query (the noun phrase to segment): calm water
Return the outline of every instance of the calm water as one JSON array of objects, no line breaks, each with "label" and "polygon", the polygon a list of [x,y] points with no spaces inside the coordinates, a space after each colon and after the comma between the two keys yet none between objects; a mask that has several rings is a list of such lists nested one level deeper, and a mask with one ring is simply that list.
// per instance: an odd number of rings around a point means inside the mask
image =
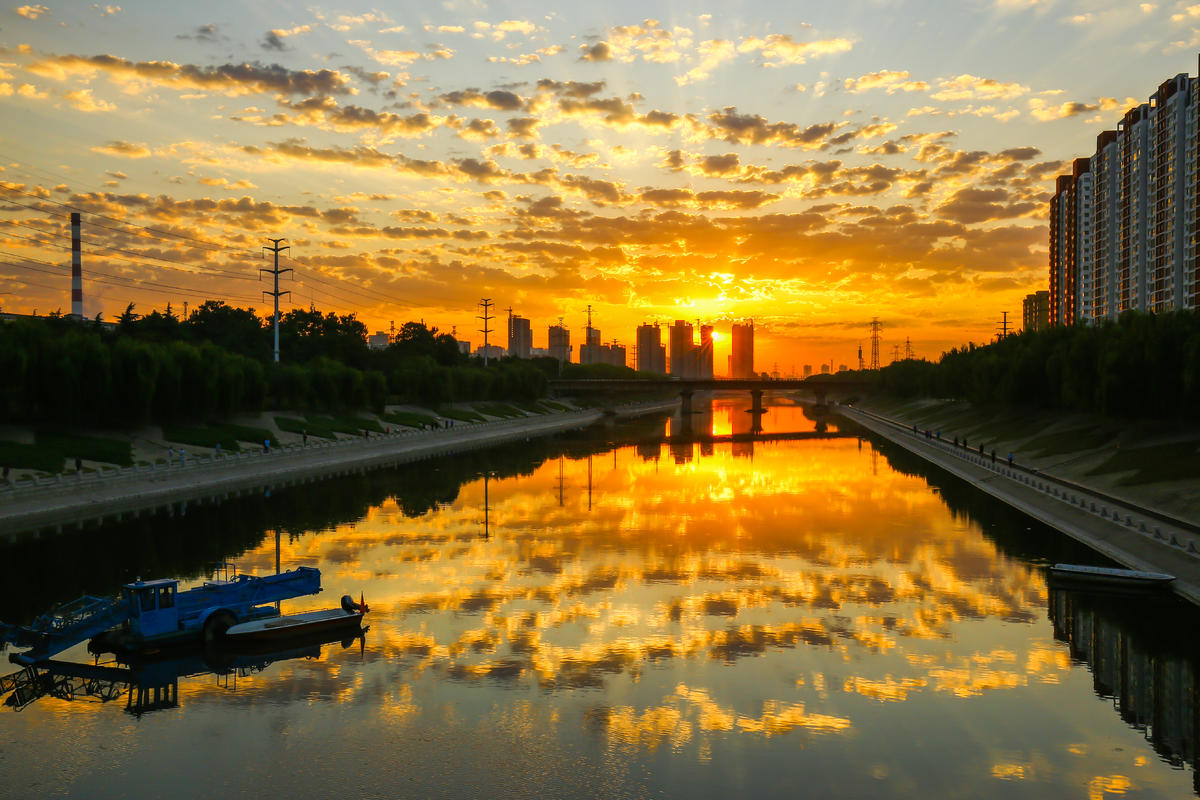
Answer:
[{"label": "calm water", "polygon": [[[143,797],[280,796],[411,797],[1029,797],[1193,797],[1197,655],[1182,635],[1198,618],[1181,604],[1125,598],[1113,601],[1046,590],[1044,564],[1059,559],[1100,561],[1072,543],[886,445],[849,436],[763,442],[659,443],[668,422],[652,421],[292,489],[116,526],[0,545],[0,619],[22,620],[84,591],[107,592],[135,576],[197,578],[207,563],[231,557],[246,572],[274,571],[277,539],[281,564],[320,566],[326,592],[287,603],[292,610],[330,606],[342,593],[364,593],[372,609],[364,641],[321,646],[209,670],[198,657],[145,666],[144,684],[166,687],[159,695],[126,690],[112,701],[43,697],[20,711],[0,707],[0,797]],[[720,434],[750,430],[744,403],[718,400],[693,425]],[[815,431],[818,423],[793,407],[774,407],[763,422],[764,431]]]}]

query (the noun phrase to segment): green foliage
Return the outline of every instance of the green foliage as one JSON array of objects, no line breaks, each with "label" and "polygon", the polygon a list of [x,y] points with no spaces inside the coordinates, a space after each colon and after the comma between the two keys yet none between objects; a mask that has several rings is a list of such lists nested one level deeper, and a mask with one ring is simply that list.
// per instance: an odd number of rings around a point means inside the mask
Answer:
[{"label": "green foliage", "polygon": [[1114,322],[1053,328],[1046,331],[1022,333],[979,348],[973,345],[945,352],[938,363],[910,360],[895,363],[879,371],[879,389],[898,397],[924,396],[967,399],[976,404],[998,404],[1125,417],[1200,417],[1200,311],[1181,311],[1161,314],[1127,312]]},{"label": "green foliage", "polygon": [[526,416],[523,411],[511,405],[503,403],[485,403],[474,405],[476,411],[491,417],[510,418],[522,417]]},{"label": "green foliage", "polygon": [[35,436],[36,446],[52,451],[57,451],[68,459],[80,458],[86,460],[126,466],[133,465],[132,448],[129,441],[89,436],[75,435],[67,432],[53,431],[39,431]]},{"label": "green foliage", "polygon": [[439,415],[443,417],[465,422],[481,422],[486,421],[482,415],[472,411],[445,406],[438,410]]},{"label": "green foliage", "polygon": [[274,420],[277,427],[282,431],[297,434],[302,434],[306,433],[310,436],[328,439],[337,439],[336,433],[332,427],[322,425],[302,419],[279,416],[275,416]]},{"label": "green foliage", "polygon": [[383,420],[398,425],[414,428],[422,428],[427,426],[436,424],[437,419],[433,416],[410,412],[388,412],[380,415]]},{"label": "green foliage", "polygon": [[64,454],[56,449],[48,448],[35,444],[30,444],[0,441],[0,466],[6,466],[17,469],[31,469],[54,473],[62,471],[65,458]]},{"label": "green foliage", "polygon": [[1122,472],[1133,472],[1132,476],[1123,483],[1131,485],[1179,480],[1181,476],[1200,474],[1200,441],[1187,441],[1136,448],[1118,449],[1103,463],[1089,471],[1088,475]]},{"label": "green foliage", "polygon": [[630,367],[599,363],[595,364],[585,364],[563,363],[560,376],[565,379],[620,379],[624,380],[645,379],[659,379],[663,376],[650,373],[640,373]]},{"label": "green foliage", "polygon": [[[176,425],[163,427],[163,438],[170,442],[209,448],[214,448],[219,444],[226,451],[239,451],[238,440],[227,431],[217,427]],[[264,439],[259,439],[260,444]]]},{"label": "green foliage", "polygon": [[353,317],[294,309],[280,321],[284,364],[270,361],[270,320],[260,320],[251,309],[232,308],[210,300],[181,321],[171,309],[139,317],[129,305],[113,331],[60,316],[0,324],[0,368],[7,384],[0,394],[0,418],[17,423],[133,427],[151,423],[190,426],[244,412],[258,413],[268,406],[337,413],[368,408],[381,412],[391,392],[401,400],[434,408],[446,403],[476,401],[534,402],[546,393],[547,376],[530,362],[506,358],[485,368],[461,355],[453,338],[417,323],[405,323],[395,344],[380,352],[366,349],[366,328]]},{"label": "green foliage", "polygon": [[338,416],[330,416],[314,414],[307,414],[306,418],[309,423],[341,433],[353,436],[361,436],[363,429],[377,433],[384,433],[383,428],[377,420],[346,415]]}]

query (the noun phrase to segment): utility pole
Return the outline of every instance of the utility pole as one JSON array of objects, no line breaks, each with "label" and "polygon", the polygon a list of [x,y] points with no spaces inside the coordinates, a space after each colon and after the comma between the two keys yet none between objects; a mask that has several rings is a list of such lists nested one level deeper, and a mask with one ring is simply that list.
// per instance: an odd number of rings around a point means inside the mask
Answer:
[{"label": "utility pole", "polygon": [[484,365],[486,369],[488,363],[488,335],[491,331],[487,323],[494,318],[489,312],[492,305],[494,305],[490,298],[483,298],[479,304],[483,309],[483,314],[476,317],[483,322],[483,328],[479,330],[484,335],[483,343]]},{"label": "utility pole", "polygon": [[863,350],[861,340],[858,345],[858,349],[857,353],[858,357],[858,371],[863,371],[864,367]]},{"label": "utility pole", "polygon": [[267,238],[272,242],[272,246],[263,246],[263,251],[271,251],[274,256],[274,265],[272,269],[260,268],[260,281],[262,272],[266,272],[273,275],[274,283],[274,291],[264,291],[263,294],[272,296],[274,300],[274,362],[279,363],[279,322],[280,318],[279,305],[279,297],[285,293],[290,296],[290,292],[280,292],[279,287],[279,276],[284,272],[293,272],[291,268],[279,269],[279,253],[285,250],[290,250],[290,246],[280,246],[281,242],[287,240],[283,238]]},{"label": "utility pole", "polygon": [[1001,339],[1008,337],[1008,329],[1007,310],[1002,313],[1002,320],[998,326],[1000,330],[998,338]]},{"label": "utility pole", "polygon": [[878,318],[873,318],[870,324],[871,338],[871,351],[870,370],[877,370],[880,368],[879,359],[879,349],[881,324]]}]

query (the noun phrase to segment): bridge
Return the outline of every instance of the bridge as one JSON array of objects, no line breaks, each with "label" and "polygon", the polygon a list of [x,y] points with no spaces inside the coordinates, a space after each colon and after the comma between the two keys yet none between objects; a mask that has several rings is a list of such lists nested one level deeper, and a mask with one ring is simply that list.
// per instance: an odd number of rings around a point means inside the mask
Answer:
[{"label": "bridge", "polygon": [[685,415],[692,414],[692,397],[696,391],[750,391],[752,402],[750,414],[763,414],[762,398],[764,393],[770,391],[808,391],[814,394],[818,405],[826,405],[829,394],[871,391],[875,377],[858,374],[846,375],[822,375],[802,379],[763,380],[759,379],[690,379],[665,377],[642,379],[551,379],[549,388],[564,394],[612,394],[620,392],[665,391],[678,392],[681,400],[681,412]]}]

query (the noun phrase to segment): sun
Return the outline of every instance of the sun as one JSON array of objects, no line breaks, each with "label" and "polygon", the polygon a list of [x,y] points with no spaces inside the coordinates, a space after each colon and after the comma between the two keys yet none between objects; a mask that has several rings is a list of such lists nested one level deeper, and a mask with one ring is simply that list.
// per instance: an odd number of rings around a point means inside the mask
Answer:
[{"label": "sun", "polygon": [[725,338],[723,334],[715,330],[711,334],[711,339],[715,342],[720,341]]}]

